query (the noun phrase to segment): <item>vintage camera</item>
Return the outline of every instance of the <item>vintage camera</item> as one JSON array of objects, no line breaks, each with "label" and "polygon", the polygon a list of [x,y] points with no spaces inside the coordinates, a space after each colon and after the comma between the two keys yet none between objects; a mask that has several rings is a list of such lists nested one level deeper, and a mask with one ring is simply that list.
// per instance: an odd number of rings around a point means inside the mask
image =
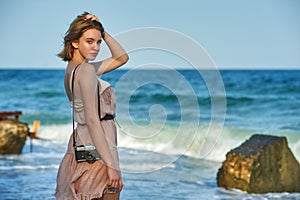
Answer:
[{"label": "vintage camera", "polygon": [[92,163],[96,161],[96,160],[100,160],[101,158],[94,145],[89,145],[83,146],[85,145],[75,146],[75,157],[77,162],[87,162]]}]

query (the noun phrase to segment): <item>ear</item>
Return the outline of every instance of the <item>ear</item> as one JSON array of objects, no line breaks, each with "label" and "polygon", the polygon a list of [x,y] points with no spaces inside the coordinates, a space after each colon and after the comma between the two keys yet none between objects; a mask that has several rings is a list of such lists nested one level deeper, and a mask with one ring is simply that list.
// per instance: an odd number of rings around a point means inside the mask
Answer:
[{"label": "ear", "polygon": [[73,48],[78,49],[78,46],[79,42],[77,41],[73,41],[72,44]]}]

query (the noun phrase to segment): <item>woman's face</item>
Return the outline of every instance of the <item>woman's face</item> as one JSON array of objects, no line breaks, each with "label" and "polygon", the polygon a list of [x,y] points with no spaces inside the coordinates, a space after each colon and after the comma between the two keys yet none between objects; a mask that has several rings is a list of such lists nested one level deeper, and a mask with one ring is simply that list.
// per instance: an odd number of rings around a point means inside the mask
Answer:
[{"label": "woman's face", "polygon": [[81,37],[80,37],[79,41],[74,44],[77,44],[77,48],[80,54],[84,59],[88,61],[93,60],[95,59],[100,49],[100,45],[102,40],[101,37],[101,33],[99,30],[95,29],[90,29],[86,31],[85,31]]}]

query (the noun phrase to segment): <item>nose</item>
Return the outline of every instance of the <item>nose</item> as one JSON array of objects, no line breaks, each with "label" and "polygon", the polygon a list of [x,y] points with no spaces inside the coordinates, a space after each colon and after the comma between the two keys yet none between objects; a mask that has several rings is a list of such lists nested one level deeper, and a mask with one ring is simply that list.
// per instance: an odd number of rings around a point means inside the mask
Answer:
[{"label": "nose", "polygon": [[95,42],[93,46],[93,49],[99,51],[100,48],[100,44],[96,42]]}]

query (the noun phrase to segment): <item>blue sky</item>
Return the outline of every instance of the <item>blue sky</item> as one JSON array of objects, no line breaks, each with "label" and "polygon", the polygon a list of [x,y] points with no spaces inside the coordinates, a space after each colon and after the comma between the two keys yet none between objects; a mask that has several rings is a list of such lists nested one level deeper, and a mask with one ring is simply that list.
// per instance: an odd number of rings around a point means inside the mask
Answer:
[{"label": "blue sky", "polygon": [[[1,33],[0,42],[1,46],[0,51],[1,60],[0,68],[64,68],[66,64],[54,55],[62,49],[62,38],[72,20],[84,11],[89,11],[98,16],[110,34],[116,35],[122,32],[144,27],[159,27],[177,31],[186,35],[194,40],[206,50],[219,68],[279,68],[300,69],[300,1],[296,0],[191,0],[184,1],[164,0],[138,1],[130,0],[126,1],[118,0],[103,1],[96,0],[0,0],[0,21]],[[151,59],[146,59],[146,54],[136,54],[131,56],[127,67],[133,67],[144,59],[151,63]],[[170,65],[176,65],[175,61],[170,61]],[[160,35],[153,35],[158,41]],[[177,67],[182,67],[179,61]]]}]

